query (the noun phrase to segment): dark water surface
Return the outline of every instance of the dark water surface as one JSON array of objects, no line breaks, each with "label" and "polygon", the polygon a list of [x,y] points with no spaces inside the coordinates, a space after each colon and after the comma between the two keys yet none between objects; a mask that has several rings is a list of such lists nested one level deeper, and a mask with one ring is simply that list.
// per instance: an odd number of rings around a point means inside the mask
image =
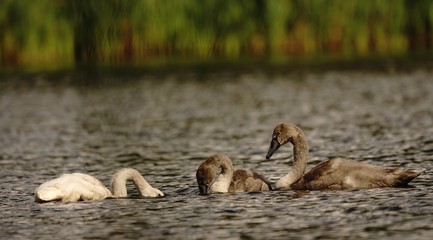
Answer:
[{"label": "dark water surface", "polygon": [[[433,73],[429,70],[414,70],[402,72],[328,71],[317,73],[267,73],[253,70],[249,72],[222,71],[206,73],[182,72],[171,74],[137,74],[133,76],[111,75],[59,74],[49,79],[42,75],[27,77],[8,77],[0,81],[0,194],[1,202],[0,239],[135,239],[222,239],[289,239],[347,238],[390,239],[433,239],[433,179],[431,170],[433,157]],[[391,188],[347,191],[282,191],[255,193],[219,194],[199,197],[195,179],[195,172],[199,164],[208,156],[217,152],[227,153],[233,160],[235,166],[255,169],[262,172],[274,182],[287,172],[289,161],[284,158],[293,156],[289,146],[282,148],[273,160],[264,160],[273,127],[281,121],[291,121],[301,126],[310,140],[310,167],[333,156],[339,156],[380,165],[413,169],[427,169],[426,173],[413,181],[413,188],[395,189]],[[113,172],[120,167],[136,167],[153,186],[162,190],[167,195],[162,198],[140,198],[131,185],[128,199],[108,199],[101,202],[57,203],[35,204],[33,192],[38,185],[63,173],[81,172],[93,175],[107,185]]]}]

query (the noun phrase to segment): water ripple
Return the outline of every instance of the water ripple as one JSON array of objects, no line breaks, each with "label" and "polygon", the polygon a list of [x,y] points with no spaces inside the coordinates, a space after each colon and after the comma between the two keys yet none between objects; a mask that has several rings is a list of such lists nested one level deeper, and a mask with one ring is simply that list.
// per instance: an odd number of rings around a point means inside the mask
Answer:
[{"label": "water ripple", "polygon": [[[1,225],[0,239],[45,239],[53,236],[64,239],[88,238],[93,239],[121,239],[134,238],[157,239],[324,239],[334,238],[399,239],[431,239],[433,235],[433,187],[432,183],[433,137],[433,84],[430,71],[415,71],[398,74],[355,72],[336,72],[293,74],[237,73],[230,72],[202,74],[182,73],[153,76],[145,75],[121,84],[110,84],[123,79],[114,79],[86,86],[59,79],[42,87],[12,87],[19,81],[33,81],[28,79],[5,80],[0,91],[0,174],[2,178],[0,191]],[[280,191],[199,196],[195,180],[195,170],[210,153],[223,152],[229,154],[235,165],[261,171],[274,182],[287,172],[292,154],[289,148],[277,153],[272,161],[264,159],[273,126],[281,121],[291,121],[301,125],[309,139],[310,149],[309,168],[335,155],[379,165],[427,170],[425,174],[414,180],[411,188],[337,191]],[[40,183],[64,173],[77,171],[92,174],[108,185],[111,175],[120,167],[133,167],[139,169],[151,184],[163,190],[166,196],[159,198],[143,198],[128,184],[129,198],[94,202],[36,204],[32,193]]]}]

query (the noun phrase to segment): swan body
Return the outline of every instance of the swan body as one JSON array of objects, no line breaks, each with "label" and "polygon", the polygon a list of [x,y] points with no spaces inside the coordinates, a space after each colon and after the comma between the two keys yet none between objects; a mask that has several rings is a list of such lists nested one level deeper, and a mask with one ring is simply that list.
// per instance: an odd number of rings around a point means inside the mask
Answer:
[{"label": "swan body", "polygon": [[[200,194],[220,193],[233,192],[244,192],[265,191],[271,189],[271,185],[262,174],[248,170],[242,169],[234,170],[234,168],[231,159],[227,156],[223,154],[215,154],[205,160],[199,167],[196,174]],[[220,168],[222,172],[219,172]]]},{"label": "swan body", "polygon": [[294,157],[293,164],[288,173],[276,182],[276,189],[314,190],[331,189],[335,190],[350,189],[363,189],[385,187],[402,187],[407,186],[409,182],[421,174],[424,171],[407,170],[403,170],[399,168],[388,168],[340,158],[334,158],[316,166],[304,175],[306,168],[308,157],[308,145],[306,137],[300,128],[292,123],[283,123],[276,126],[274,130],[271,142],[266,158],[268,159],[283,145],[290,142],[293,146],[293,155]]},{"label": "swan body", "polygon": [[102,200],[106,198],[119,198],[127,196],[126,183],[128,180],[132,180],[139,192],[141,196],[150,197],[154,197],[163,196],[163,193],[158,189],[152,187],[135,168],[125,168],[116,172],[111,179],[111,191],[104,186],[99,180],[92,176],[81,173],[64,174],[61,176],[43,183],[35,189],[35,201],[40,202],[57,201],[68,202]]}]

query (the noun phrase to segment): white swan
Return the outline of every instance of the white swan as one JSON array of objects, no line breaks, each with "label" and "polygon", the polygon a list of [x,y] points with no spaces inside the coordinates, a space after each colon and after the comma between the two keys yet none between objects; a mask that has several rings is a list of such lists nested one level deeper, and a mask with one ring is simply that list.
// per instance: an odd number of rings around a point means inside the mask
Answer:
[{"label": "white swan", "polygon": [[406,186],[412,180],[424,172],[422,171],[403,170],[399,168],[387,168],[339,158],[335,158],[318,165],[304,175],[306,168],[308,157],[308,147],[307,140],[301,129],[294,124],[290,123],[283,123],[276,126],[273,132],[271,143],[266,158],[269,159],[277,150],[281,146],[289,142],[293,145],[293,154],[294,156],[293,165],[287,174],[277,181],[276,186],[277,189],[285,189],[287,188],[301,190],[309,190],[332,189],[338,190],[345,189],[360,189],[384,187],[401,187]]},{"label": "white swan", "polygon": [[[231,159],[227,156],[223,154],[215,154],[206,159],[199,167],[196,173],[196,177],[200,194],[235,192],[246,192],[265,191],[271,189],[271,185],[265,177],[259,173],[250,170],[240,169],[234,171],[233,165]],[[219,173],[219,168],[222,171]]]},{"label": "white swan", "polygon": [[127,196],[126,181],[132,180],[139,192],[141,196],[152,197],[165,196],[162,192],[156,188],[153,188],[136,169],[130,168],[125,168],[116,172],[112,177],[110,186],[112,191],[108,190],[99,180],[92,176],[86,174],[78,173],[64,174],[61,176],[43,183],[35,189],[35,201],[38,202],[59,201],[66,202],[70,202],[94,200],[102,200],[106,198],[119,198]]}]

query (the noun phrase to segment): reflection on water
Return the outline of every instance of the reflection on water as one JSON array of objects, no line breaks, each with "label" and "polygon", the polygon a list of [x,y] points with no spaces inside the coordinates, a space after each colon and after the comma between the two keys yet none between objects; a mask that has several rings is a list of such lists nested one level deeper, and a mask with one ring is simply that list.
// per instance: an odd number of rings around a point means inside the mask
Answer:
[{"label": "reflection on water", "polygon": [[[402,73],[335,72],[295,74],[285,73],[266,74],[258,71],[251,73],[228,72],[208,73],[143,74],[132,77],[123,77],[107,75],[96,80],[91,76],[64,74],[51,81],[43,77],[6,79],[0,84],[0,170],[2,178],[0,193],[2,212],[0,238],[79,238],[102,239],[112,238],[179,239],[218,238],[378,238],[382,239],[407,238],[430,239],[433,235],[433,196],[431,170],[433,155],[433,83],[430,71],[417,71]],[[195,170],[206,157],[217,152],[226,152],[233,160],[235,165],[260,170],[274,182],[288,170],[289,148],[282,149],[272,161],[264,159],[273,127],[281,121],[291,121],[301,125],[310,141],[310,167],[333,156],[341,156],[380,165],[429,170],[413,182],[413,188],[394,189],[390,188],[346,191],[285,191],[199,196],[195,180]],[[111,175],[120,167],[136,167],[153,186],[161,189],[168,196],[161,198],[140,198],[130,185],[129,199],[110,199],[99,202],[61,203],[38,204],[34,202],[33,190],[41,183],[62,173],[77,171],[92,174],[108,185]]]}]

